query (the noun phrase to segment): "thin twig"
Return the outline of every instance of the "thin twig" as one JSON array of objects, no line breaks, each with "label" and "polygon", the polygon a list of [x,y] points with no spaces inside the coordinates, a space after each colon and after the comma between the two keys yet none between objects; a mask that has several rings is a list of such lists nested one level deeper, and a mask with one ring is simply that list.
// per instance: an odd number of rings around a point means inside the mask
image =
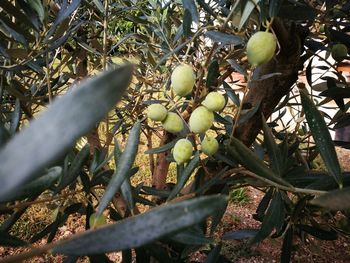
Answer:
[{"label": "thin twig", "polygon": [[292,187],[290,187],[282,185],[279,184],[266,178],[260,176],[254,173],[247,170],[240,171],[240,173],[241,173],[255,178],[279,189],[295,193],[299,193],[315,195],[321,195],[327,193],[327,191],[315,190],[311,189],[307,189]]},{"label": "thin twig", "polygon": [[7,210],[18,209],[29,206],[42,203],[50,202],[66,198],[66,197],[77,194],[78,193],[83,192],[83,190],[79,190],[75,191],[63,194],[59,196],[55,196],[50,198],[42,199],[31,201],[24,202],[18,203],[17,204],[5,207],[3,207]]}]

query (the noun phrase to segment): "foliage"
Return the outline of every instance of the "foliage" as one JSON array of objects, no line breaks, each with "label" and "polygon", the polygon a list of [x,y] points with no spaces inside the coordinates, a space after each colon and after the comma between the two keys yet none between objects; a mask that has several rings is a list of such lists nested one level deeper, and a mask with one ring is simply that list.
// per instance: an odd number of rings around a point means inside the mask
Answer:
[{"label": "foliage", "polygon": [[244,204],[242,205],[249,203],[250,199],[249,195],[248,194],[246,189],[244,188],[238,188],[240,189],[235,189],[231,191],[230,191],[229,195],[230,201],[240,204]]},{"label": "foliage", "polygon": [[[0,244],[6,246],[26,246],[47,236],[47,245],[6,259],[2,262],[14,262],[45,253],[61,253],[72,262],[85,255],[99,262],[108,262],[106,252],[123,250],[123,262],[131,262],[132,250],[138,262],[185,262],[194,251],[201,250],[208,254],[207,262],[223,262],[228,260],[220,254],[221,240],[212,238],[226,209],[230,189],[248,186],[256,187],[265,193],[254,215],[261,224],[260,229],[232,231],[223,235],[222,240],[247,239],[247,245],[253,245],[269,237],[282,239],[281,262],[290,262],[295,238],[312,236],[324,240],[334,240],[340,231],[348,234],[349,216],[348,188],[350,183],[348,172],[342,170],[335,151],[335,143],[348,148],[343,142],[333,142],[328,130],[349,125],[349,104],[343,101],[349,97],[349,85],[341,71],[348,64],[330,59],[332,46],[343,43],[350,50],[349,27],[349,3],[342,1],[219,1],[203,0],[173,1],[137,0],[100,1],[63,0],[49,1],[2,0],[0,4],[0,158],[2,162],[0,169],[0,211],[2,218]],[[200,144],[206,133],[192,134],[186,124],[180,133],[172,134],[165,131],[160,123],[147,120],[147,106],[160,103],[187,124],[192,113],[212,91],[218,91],[225,96],[225,109],[213,113],[214,122],[207,134],[219,142],[219,151],[208,157],[200,151]],[[12,234],[10,230],[32,204],[41,202],[54,205],[56,213],[51,223],[26,241]],[[245,52],[245,44],[255,31],[273,32],[278,42],[277,52],[272,60],[256,67],[249,65]],[[175,95],[171,87],[171,73],[181,62],[191,65],[196,75],[193,92],[181,98]],[[169,166],[174,160],[171,151],[178,140],[187,137],[193,144],[195,152],[187,164],[177,164],[177,184],[166,183]],[[73,214],[86,216],[86,232],[53,243],[59,227]],[[141,172],[134,159],[148,154],[152,187],[142,182],[134,186],[129,179]],[[88,224],[91,216],[109,215],[107,226],[95,227]],[[311,170],[312,163],[320,155],[326,171]],[[246,199],[243,187],[241,192],[231,192],[230,197]],[[329,101],[334,101],[335,115],[327,113]],[[339,211],[343,223],[338,223],[333,210]],[[148,145],[146,153],[140,150],[142,144]],[[81,200],[74,199],[79,192]]]}]

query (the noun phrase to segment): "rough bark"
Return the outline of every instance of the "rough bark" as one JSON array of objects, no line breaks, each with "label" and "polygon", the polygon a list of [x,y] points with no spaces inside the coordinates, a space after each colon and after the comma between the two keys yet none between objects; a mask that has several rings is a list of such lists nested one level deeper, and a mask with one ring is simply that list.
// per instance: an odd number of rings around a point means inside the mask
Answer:
[{"label": "rough bark", "polygon": [[[166,160],[166,158],[169,153],[167,150],[166,152],[158,154],[157,157],[154,171],[152,179],[152,185],[157,189],[165,189],[166,187],[166,180],[170,162]],[[169,142],[173,139],[173,136],[165,131],[159,145],[161,146]]]},{"label": "rough bark", "polygon": [[[241,125],[236,128],[235,136],[248,146],[252,144],[262,128],[261,113],[267,118],[269,118],[280,101],[289,91],[298,78],[298,72],[301,62],[301,55],[303,51],[303,47],[302,43],[306,35],[303,31],[293,25],[287,26],[280,20],[276,19],[273,24],[273,29],[278,39],[280,46],[279,52],[275,59],[255,69],[253,73],[252,79],[249,83],[249,90],[243,102],[243,109],[249,109],[261,101],[260,108],[253,117]],[[271,75],[267,78],[263,77],[274,73],[280,73],[280,74]]]}]

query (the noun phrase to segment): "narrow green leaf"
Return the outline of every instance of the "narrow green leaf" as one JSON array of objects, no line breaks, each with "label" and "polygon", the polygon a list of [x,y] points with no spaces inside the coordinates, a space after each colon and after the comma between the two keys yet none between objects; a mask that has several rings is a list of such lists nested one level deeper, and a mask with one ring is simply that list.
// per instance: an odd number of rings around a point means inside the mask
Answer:
[{"label": "narrow green leaf", "polygon": [[126,201],[127,205],[129,209],[129,210],[133,210],[135,204],[133,196],[132,189],[130,181],[130,177],[128,176],[124,181],[121,186],[121,192],[123,196]]},{"label": "narrow green leaf", "polygon": [[182,2],[184,9],[187,9],[190,13],[193,21],[198,24],[199,22],[199,16],[197,8],[195,3],[194,0],[182,0]]},{"label": "narrow green leaf", "polygon": [[318,197],[311,201],[310,202],[311,204],[327,208],[331,210],[348,210],[350,207],[350,188],[346,188],[342,189],[329,192]]},{"label": "narrow green leaf", "polygon": [[0,20],[0,28],[3,33],[8,37],[9,37],[22,44],[26,47],[28,47],[28,43],[26,38],[20,33],[15,30],[8,25],[1,19]]},{"label": "narrow green leaf", "polygon": [[345,88],[336,87],[329,89],[325,90],[319,94],[321,95],[319,96],[323,96],[333,98],[339,98],[341,99],[346,98],[350,98],[350,88]]},{"label": "narrow green leaf", "polygon": [[24,199],[24,198],[38,195],[53,185],[58,179],[62,173],[62,168],[57,166],[58,167],[53,167],[48,170],[45,174],[34,180],[16,189],[16,191],[8,195],[2,196],[1,195],[0,202],[7,202],[11,201]]},{"label": "narrow green leaf", "polygon": [[73,0],[68,4],[67,2],[64,6],[63,4],[59,12],[56,17],[56,19],[54,22],[53,27],[54,27],[61,23],[75,11],[77,10],[81,2],[81,0]]},{"label": "narrow green leaf", "polygon": [[[22,13],[18,7],[22,5],[19,2],[18,4],[15,8],[14,4],[13,6],[10,1],[0,1],[0,7],[2,7],[3,11],[4,11],[8,14],[15,17],[16,19],[16,20],[20,21],[28,26],[34,25],[37,30],[38,28],[35,23],[32,22],[32,18],[31,20],[29,16],[28,18],[23,12]],[[27,10],[24,10],[22,7],[22,10],[26,13]]]},{"label": "narrow green leaf", "polygon": [[4,127],[3,123],[0,122],[0,148],[3,147],[10,138],[10,134],[8,130]]},{"label": "narrow green leaf", "polygon": [[227,61],[231,66],[234,69],[239,73],[245,76],[248,76],[248,74],[246,70],[239,64],[237,63],[235,59],[227,59]]},{"label": "narrow green leaf", "polygon": [[213,240],[209,238],[208,238],[201,232],[197,229],[193,227],[188,229],[187,229],[184,231],[182,231],[174,235],[170,235],[170,239],[173,241],[178,242],[183,244],[194,245],[203,245],[213,243]]},{"label": "narrow green leaf", "polygon": [[191,33],[191,31],[192,17],[190,11],[187,9],[186,8],[184,12],[183,23],[183,33],[185,37],[189,37]]},{"label": "narrow green leaf", "polygon": [[256,112],[257,112],[260,107],[261,103],[261,100],[259,100],[254,107],[250,109],[239,117],[239,119],[238,124],[240,125],[244,123],[249,120],[252,116],[254,116]]},{"label": "narrow green leaf", "polygon": [[140,137],[141,124],[138,120],[134,125],[130,132],[125,149],[121,155],[118,161],[118,166],[107,187],[104,194],[101,199],[99,204],[96,210],[97,215],[101,215],[104,210],[115,194],[120,188],[122,184],[126,178],[134,162],[137,153]]},{"label": "narrow green leaf", "polygon": [[216,17],[217,16],[215,12],[213,10],[205,1],[206,0],[196,0],[199,6],[203,8],[206,12],[214,17]]},{"label": "narrow green leaf", "polygon": [[182,50],[183,48],[187,46],[187,42],[185,42],[178,45],[178,46],[169,52],[164,55],[164,56],[160,58],[156,66],[155,65],[155,69],[156,69],[160,66],[165,62],[167,61],[168,57],[174,54],[176,54]]},{"label": "narrow green leaf", "polygon": [[218,42],[225,45],[229,44],[232,45],[238,45],[243,44],[243,40],[241,37],[230,34],[224,33],[217,31],[209,31],[205,33],[205,35],[215,42]]},{"label": "narrow green leaf", "polygon": [[276,143],[274,139],[271,131],[267,124],[265,119],[263,115],[262,116],[262,120],[264,135],[264,143],[266,147],[268,153],[272,168],[275,172],[277,175],[282,176],[283,169],[282,164],[282,159],[281,152]]},{"label": "narrow green leaf", "polygon": [[284,221],[284,204],[280,193],[278,191],[274,196],[264,218],[260,229],[257,234],[249,243],[252,244],[258,243],[260,242],[270,235],[273,230],[274,229],[280,225],[281,221]]},{"label": "narrow green leaf", "polygon": [[252,216],[255,218],[253,219],[259,220],[257,221],[262,221],[265,213],[270,203],[273,193],[274,189],[270,187],[268,191],[266,192],[264,196],[261,200],[256,210],[256,214]]},{"label": "narrow green leaf", "polygon": [[341,188],[342,186],[342,181],[341,170],[339,162],[332,139],[327,126],[324,119],[320,113],[317,109],[315,105],[304,91],[301,91],[300,94],[301,98],[301,102],[304,110],[307,122],[309,126],[317,147],[324,162],[329,172],[335,179],[338,183]]},{"label": "narrow green leaf", "polygon": [[[222,221],[222,219],[226,211],[228,203],[227,202],[226,206],[222,206],[220,210],[219,208],[217,212],[215,215],[213,215],[211,219],[212,219],[210,230],[210,233],[213,234],[216,230],[219,225]],[[229,195],[229,187],[227,186],[225,186],[221,192],[221,194],[228,195]]]},{"label": "narrow green leaf", "polygon": [[78,176],[81,169],[85,161],[89,156],[90,152],[90,147],[87,143],[75,157],[67,173],[62,179],[57,187],[58,188],[54,191],[57,193],[73,182]]},{"label": "narrow green leaf", "polygon": [[100,11],[103,15],[105,11],[103,5],[100,0],[92,0],[95,5],[99,11]]},{"label": "narrow green leaf", "polygon": [[137,167],[133,167],[133,168],[129,170],[128,174],[125,179],[121,186],[121,192],[123,196],[126,201],[128,207],[131,211],[133,209],[135,204],[134,197],[134,192],[131,183],[130,178],[134,175],[139,171],[139,168]]},{"label": "narrow green leaf", "polygon": [[240,101],[239,97],[231,87],[225,82],[223,82],[223,85],[226,93],[231,100],[235,105],[239,107],[240,103]]},{"label": "narrow green leaf", "polygon": [[215,263],[219,262],[221,247],[222,249],[222,245],[221,243],[219,244],[212,249],[205,260],[204,263]]},{"label": "narrow green leaf", "polygon": [[170,192],[169,190],[156,189],[152,187],[144,186],[143,185],[141,189],[146,193],[146,194],[151,195],[162,197],[164,198],[169,196]]},{"label": "narrow green leaf", "polygon": [[20,124],[21,114],[21,108],[20,101],[17,97],[15,104],[15,106],[14,110],[11,115],[11,120],[10,133],[13,134],[16,132]]},{"label": "narrow green leaf", "polygon": [[272,181],[277,182],[284,185],[291,185],[285,181],[274,173],[272,169],[271,169],[255,154],[240,141],[236,138],[232,137],[228,143],[227,141],[226,147],[229,153],[239,162],[248,169],[256,174],[260,176],[268,179]]},{"label": "narrow green leaf", "polygon": [[118,251],[132,248],[136,248],[156,240],[176,231],[179,231],[202,221],[209,216],[215,214],[218,208],[224,206],[227,202],[227,198],[221,195],[201,197],[172,204],[162,206],[151,210],[143,214],[120,221],[114,224],[104,226],[95,230],[90,230],[75,236],[65,241],[59,242],[53,250],[54,253],[61,253],[71,255],[85,255]]},{"label": "narrow green leaf", "polygon": [[[238,28],[238,30],[241,30],[244,25],[250,16],[255,7],[255,3],[252,1],[246,1],[246,2],[241,18]],[[257,2],[259,2],[258,0]]]},{"label": "narrow green leaf", "polygon": [[6,232],[2,231],[0,231],[0,245],[3,246],[17,247],[22,246],[26,246],[27,244],[26,242],[16,237],[11,235]]},{"label": "narrow green leaf", "polygon": [[64,154],[75,142],[80,137],[90,130],[99,120],[103,118],[122,96],[129,84],[132,74],[132,66],[128,65],[119,67],[94,78],[81,83],[81,84],[54,101],[42,115],[34,120],[3,147],[0,152],[0,159],[2,163],[0,167],[0,183],[1,187],[0,196],[13,192],[15,188],[44,168]]},{"label": "narrow green leaf", "polygon": [[170,200],[174,198],[181,190],[184,186],[194,170],[198,165],[199,159],[199,152],[197,151],[193,158],[191,160],[188,164],[183,171],[174,188],[167,199],[168,200]]},{"label": "narrow green leaf", "polygon": [[118,164],[118,163],[122,155],[122,149],[121,149],[118,141],[115,137],[114,142],[115,146],[114,147],[114,161],[117,168]]},{"label": "narrow green leaf", "polygon": [[40,0],[29,0],[27,1],[28,3],[31,7],[37,14],[42,24],[43,22],[45,17],[45,13],[44,8],[42,4],[42,1]]},{"label": "narrow green leaf", "polygon": [[282,246],[281,253],[280,262],[287,263],[289,263],[291,259],[292,248],[293,244],[293,226],[291,226],[287,231],[284,237]]},{"label": "narrow green leaf", "polygon": [[338,236],[336,231],[332,229],[328,231],[320,228],[308,225],[298,224],[294,226],[298,227],[301,230],[309,234],[322,240],[336,240]]},{"label": "narrow green leaf", "polygon": [[[16,8],[20,7],[23,10],[24,14],[25,15],[21,15],[23,14],[17,11],[17,15],[18,15],[22,16],[22,20],[24,16],[25,18],[24,19],[29,20],[28,25],[32,24],[34,28],[38,31],[40,30],[41,23],[39,18],[35,10],[32,9],[27,2],[23,1],[19,1],[15,4],[17,4],[17,7]],[[5,1],[0,1],[3,2]]]},{"label": "narrow green leaf", "polygon": [[225,125],[232,125],[232,122],[229,120],[223,117],[219,114],[218,113],[214,112],[214,118],[215,122],[218,122]]},{"label": "narrow green leaf", "polygon": [[219,69],[219,65],[217,60],[213,60],[210,64],[208,68],[208,72],[206,80],[206,85],[209,89],[212,86],[216,86],[217,82],[217,78],[220,76]]}]

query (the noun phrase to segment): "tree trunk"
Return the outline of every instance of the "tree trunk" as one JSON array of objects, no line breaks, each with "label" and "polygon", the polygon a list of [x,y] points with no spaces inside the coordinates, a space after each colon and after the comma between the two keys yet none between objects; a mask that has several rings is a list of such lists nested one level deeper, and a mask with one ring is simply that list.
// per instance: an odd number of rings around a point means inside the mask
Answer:
[{"label": "tree trunk", "polygon": [[243,102],[243,109],[248,109],[253,107],[261,101],[260,107],[253,117],[243,124],[238,126],[234,135],[246,145],[249,146],[252,144],[262,128],[262,119],[261,114],[265,115],[265,119],[269,118],[282,98],[290,92],[291,88],[298,78],[298,71],[303,64],[300,58],[303,51],[303,42],[306,34],[292,25],[288,27],[279,19],[275,19],[272,27],[277,37],[280,47],[280,49],[277,56],[269,62],[255,69],[251,80],[248,84],[249,90]]},{"label": "tree trunk", "polygon": [[[170,151],[166,151],[157,155],[157,157],[153,175],[152,180],[152,185],[157,189],[165,189],[166,187],[166,180],[170,163],[170,162],[166,160],[166,158]],[[159,145],[161,146],[164,145],[169,142],[173,139],[172,135],[165,131],[164,132],[163,136]]]}]

